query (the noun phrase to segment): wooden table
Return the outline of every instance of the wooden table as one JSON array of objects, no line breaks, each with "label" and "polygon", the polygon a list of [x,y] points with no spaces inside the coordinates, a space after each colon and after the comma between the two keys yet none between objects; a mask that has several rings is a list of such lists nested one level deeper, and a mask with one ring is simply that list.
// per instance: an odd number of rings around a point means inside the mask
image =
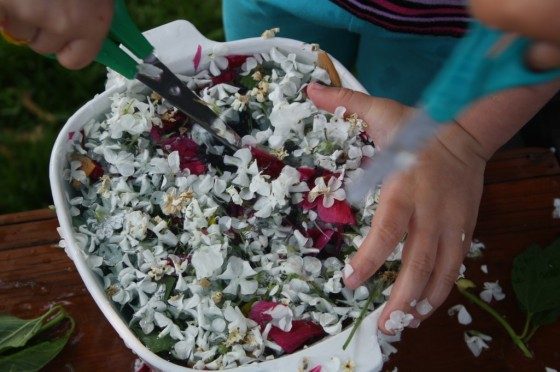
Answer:
[{"label": "wooden table", "polygon": [[[63,303],[77,322],[77,330],[69,345],[47,368],[52,371],[74,370],[79,371],[99,370],[130,371],[135,357],[125,346],[98,309],[88,294],[72,263],[56,245],[58,238],[54,213],[48,210],[40,210],[0,216],[0,312],[9,312],[22,317],[36,316],[55,303]],[[480,285],[485,281],[500,280],[507,298],[495,305],[519,330],[524,320],[515,303],[515,298],[509,282],[513,257],[532,243],[547,244],[560,234],[560,220],[552,219],[553,198],[560,197],[560,166],[554,155],[547,149],[530,148],[499,153],[488,164],[485,189],[475,236],[487,245],[484,256],[476,260],[468,259],[466,263],[468,277]],[[399,371],[429,370],[434,371],[544,371],[545,366],[560,369],[560,323],[538,330],[530,344],[536,358],[528,360],[518,351],[497,323],[454,290],[442,308],[418,329],[404,332],[402,341],[396,345],[399,351],[384,368],[391,369],[396,365]],[[491,347],[478,358],[473,356],[464,344],[463,331],[475,329],[492,336]],[[466,327],[447,315],[447,308],[459,303],[465,304],[474,318],[473,323]],[[484,275],[479,268],[482,263],[488,265],[489,273]]]}]

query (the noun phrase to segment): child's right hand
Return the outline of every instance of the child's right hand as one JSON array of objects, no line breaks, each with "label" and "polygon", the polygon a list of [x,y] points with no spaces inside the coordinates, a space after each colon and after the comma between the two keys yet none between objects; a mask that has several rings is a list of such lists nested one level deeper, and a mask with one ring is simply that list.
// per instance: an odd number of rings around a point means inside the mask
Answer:
[{"label": "child's right hand", "polygon": [[35,51],[42,54],[55,54],[62,65],[71,69],[78,69],[84,67],[94,60],[110,27],[113,11],[113,0],[0,0],[0,29],[6,37],[26,45]]},{"label": "child's right hand", "polygon": [[[459,274],[460,266],[469,247],[477,216],[482,191],[483,175],[487,157],[477,140],[457,123],[445,127],[420,155],[417,163],[407,171],[393,176],[384,183],[381,190],[380,203],[372,222],[372,228],[350,263],[354,271],[344,282],[349,288],[356,288],[379,269],[404,235],[408,233],[402,257],[402,265],[388,302],[379,318],[379,327],[385,332],[391,332],[384,326],[392,311],[399,310],[412,314],[415,318],[411,325],[416,326],[444,302]],[[351,113],[355,113],[368,123],[367,131],[379,149],[388,144],[403,120],[413,109],[392,100],[374,97],[346,89],[323,87],[317,84],[310,84],[307,90],[308,95],[318,107],[332,112],[338,106],[343,106]],[[414,306],[415,302],[424,304],[419,308]]]}]

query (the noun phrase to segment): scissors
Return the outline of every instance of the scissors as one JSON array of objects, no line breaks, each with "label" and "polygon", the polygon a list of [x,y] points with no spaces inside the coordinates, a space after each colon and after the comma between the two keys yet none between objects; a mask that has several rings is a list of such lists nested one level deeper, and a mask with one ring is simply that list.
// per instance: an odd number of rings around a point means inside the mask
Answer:
[{"label": "scissors", "polygon": [[543,72],[533,71],[526,66],[524,57],[531,42],[529,39],[489,28],[474,20],[467,35],[458,44],[447,61],[444,67],[424,92],[420,100],[419,109],[413,117],[406,121],[400,131],[396,134],[392,143],[373,157],[372,161],[365,166],[361,175],[348,185],[347,197],[351,203],[356,203],[363,199],[371,189],[379,185],[382,180],[394,172],[405,170],[413,164],[417,153],[422,149],[443,125],[449,123],[475,100],[504,89],[547,82],[560,77],[560,69]]},{"label": "scissors", "polygon": [[[160,61],[154,53],[154,48],[142,34],[128,13],[124,0],[114,0],[114,13],[109,34],[102,44],[102,48],[96,57],[96,61],[114,70],[129,79],[137,79],[166,99],[204,129],[218,142],[233,152],[241,147],[241,138],[224,122],[191,90],[164,64]],[[118,46],[123,45],[135,58],[134,58]]]}]

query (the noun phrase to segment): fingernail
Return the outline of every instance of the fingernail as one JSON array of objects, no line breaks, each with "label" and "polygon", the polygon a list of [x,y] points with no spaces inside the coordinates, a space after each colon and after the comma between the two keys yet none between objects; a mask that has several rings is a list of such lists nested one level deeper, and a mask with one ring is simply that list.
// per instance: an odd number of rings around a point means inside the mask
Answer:
[{"label": "fingernail", "polygon": [[344,279],[347,280],[354,272],[354,270],[352,266],[347,262],[344,267],[343,271]]},{"label": "fingernail", "polygon": [[419,314],[423,316],[428,314],[429,313],[433,310],[433,307],[426,298],[422,300],[416,305],[415,309]]},{"label": "fingernail", "polygon": [[319,91],[321,91],[326,90],[326,86],[323,85],[315,82],[309,84],[309,88]]},{"label": "fingernail", "polygon": [[421,322],[421,320],[416,318],[415,318],[409,323],[409,327],[412,328],[418,328]]}]

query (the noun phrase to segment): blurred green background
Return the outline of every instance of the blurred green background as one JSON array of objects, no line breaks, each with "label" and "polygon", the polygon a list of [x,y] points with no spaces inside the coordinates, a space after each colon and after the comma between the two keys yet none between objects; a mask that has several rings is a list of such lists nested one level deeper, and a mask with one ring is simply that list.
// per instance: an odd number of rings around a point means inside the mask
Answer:
[{"label": "blurred green background", "polygon": [[[47,207],[52,202],[48,177],[48,165],[51,148],[58,132],[70,115],[78,108],[97,93],[104,89],[105,69],[101,66],[95,64],[81,71],[68,71],[60,67],[55,62],[39,56],[26,48],[9,45],[0,39],[0,60],[2,64],[0,77],[0,214]],[[176,19],[188,19],[207,37],[214,40],[223,40],[224,36],[221,18],[221,0],[172,1],[168,0],[137,0],[127,2],[131,14],[143,31]]]}]

